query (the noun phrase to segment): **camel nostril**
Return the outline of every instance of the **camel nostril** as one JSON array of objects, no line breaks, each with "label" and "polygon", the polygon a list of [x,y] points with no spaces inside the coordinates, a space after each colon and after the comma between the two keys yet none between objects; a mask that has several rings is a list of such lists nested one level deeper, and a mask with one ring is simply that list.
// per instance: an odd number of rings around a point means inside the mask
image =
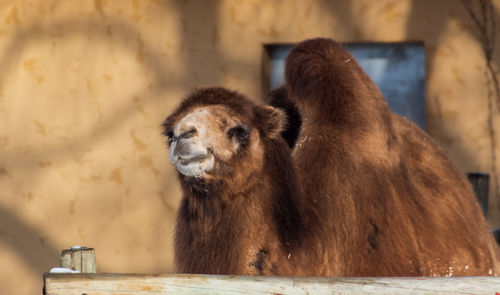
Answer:
[{"label": "camel nostril", "polygon": [[184,155],[189,155],[191,151],[190,146],[189,144],[183,141],[179,141],[175,147],[174,151],[174,155],[181,157],[186,156]]}]

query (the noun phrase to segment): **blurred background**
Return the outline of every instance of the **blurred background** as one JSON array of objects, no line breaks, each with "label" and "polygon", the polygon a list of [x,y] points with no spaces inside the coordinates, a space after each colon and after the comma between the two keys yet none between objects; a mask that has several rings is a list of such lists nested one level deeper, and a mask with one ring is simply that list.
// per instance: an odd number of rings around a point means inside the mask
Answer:
[{"label": "blurred background", "polygon": [[[95,247],[98,272],[125,273],[168,273],[173,271],[172,240],[175,216],[181,194],[174,168],[169,164],[165,140],[160,133],[160,123],[190,91],[199,86],[220,85],[237,90],[260,102],[271,85],[279,80],[280,58],[289,45],[308,38],[323,36],[363,48],[356,54],[383,84],[396,110],[416,112],[415,121],[437,141],[464,172],[484,172],[490,174],[488,221],[492,227],[500,226],[500,203],[497,196],[498,176],[493,173],[500,165],[500,106],[491,72],[497,72],[500,64],[500,41],[495,36],[500,27],[500,0],[413,0],[329,0],[259,0],[193,1],[133,0],[114,1],[0,0],[0,266],[0,289],[3,294],[41,294],[43,273],[59,264],[59,251],[74,245]],[[396,75],[396,81],[380,75],[380,68],[402,70],[405,76]],[[387,66],[395,55],[410,61],[408,65]],[[407,86],[408,96],[394,90],[394,84]]]}]

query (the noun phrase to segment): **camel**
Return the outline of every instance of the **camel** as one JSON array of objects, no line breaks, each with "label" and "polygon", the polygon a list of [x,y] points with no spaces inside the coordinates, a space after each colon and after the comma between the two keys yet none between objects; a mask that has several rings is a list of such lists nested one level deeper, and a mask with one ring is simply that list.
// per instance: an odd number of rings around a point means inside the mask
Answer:
[{"label": "camel", "polygon": [[[282,131],[293,151],[293,157],[302,191],[301,201],[305,204],[321,204],[313,208],[319,221],[315,223],[318,234],[307,244],[314,244],[317,249],[314,258],[307,254],[301,255],[300,260],[310,260],[309,267],[317,267],[319,274],[338,276],[451,276],[498,275],[499,257],[498,249],[469,183],[463,174],[432,139],[414,124],[402,117],[391,112],[380,91],[355,60],[339,43],[329,39],[320,38],[305,41],[294,47],[286,59],[285,73],[286,81],[284,86],[271,92],[268,97],[269,103],[291,114],[289,128]],[[317,264],[320,255],[332,263]]]},{"label": "camel", "polygon": [[214,87],[200,89],[191,94],[166,120],[163,125],[169,140],[169,159],[177,168],[183,196],[177,217],[175,236],[175,264],[178,272],[189,273],[255,275],[293,275],[293,268],[289,261],[290,255],[300,244],[304,229],[299,204],[300,191],[289,147],[280,135],[284,122],[284,114],[279,110],[268,106],[256,104],[239,93],[223,88]]}]

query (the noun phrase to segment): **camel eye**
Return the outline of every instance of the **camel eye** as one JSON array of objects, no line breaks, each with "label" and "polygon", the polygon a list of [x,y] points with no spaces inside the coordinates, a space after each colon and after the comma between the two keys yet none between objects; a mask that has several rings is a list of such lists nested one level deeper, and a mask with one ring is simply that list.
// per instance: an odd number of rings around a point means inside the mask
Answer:
[{"label": "camel eye", "polygon": [[239,124],[229,130],[227,134],[229,139],[233,139],[243,145],[247,144],[249,140],[251,129],[247,126],[240,124]]},{"label": "camel eye", "polygon": [[166,130],[164,133],[168,138],[170,141],[173,137],[173,131],[171,130]]},{"label": "camel eye", "polygon": [[166,130],[165,130],[163,134],[168,138],[167,142],[168,146],[170,146],[174,137],[174,135],[173,130],[169,129],[168,129]]},{"label": "camel eye", "polygon": [[188,131],[183,133],[178,137],[182,138],[190,138],[196,135],[197,131],[196,129],[192,129]]}]

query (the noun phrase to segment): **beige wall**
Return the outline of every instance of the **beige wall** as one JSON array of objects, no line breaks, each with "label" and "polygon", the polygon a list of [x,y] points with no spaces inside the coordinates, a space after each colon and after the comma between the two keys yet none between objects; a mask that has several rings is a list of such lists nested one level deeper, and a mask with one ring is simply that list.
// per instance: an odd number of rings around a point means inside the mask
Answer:
[{"label": "beige wall", "polygon": [[[198,85],[222,85],[239,90],[254,99],[261,100],[263,95],[261,73],[262,43],[295,42],[315,36],[331,37],[341,41],[390,41],[423,40],[426,46],[428,131],[437,140],[464,171],[490,171],[489,140],[486,124],[486,94],[485,65],[476,29],[459,0],[435,1],[371,1],[284,1],[251,0],[245,1],[114,1],[106,0],[84,1],[42,0],[4,1],[0,2],[0,266],[0,291],[6,294],[32,294],[40,292],[43,272],[58,264],[59,251],[73,245],[95,246],[99,272],[163,273],[172,271],[172,233],[180,192],[174,169],[168,162],[166,147],[160,133],[160,123],[185,94]],[[490,224],[500,226],[500,217],[494,201],[490,209]],[[497,112],[495,119],[497,133],[500,139],[500,117]],[[500,1],[495,0],[496,13],[499,25]],[[500,63],[500,50],[495,51],[496,68]]]}]

